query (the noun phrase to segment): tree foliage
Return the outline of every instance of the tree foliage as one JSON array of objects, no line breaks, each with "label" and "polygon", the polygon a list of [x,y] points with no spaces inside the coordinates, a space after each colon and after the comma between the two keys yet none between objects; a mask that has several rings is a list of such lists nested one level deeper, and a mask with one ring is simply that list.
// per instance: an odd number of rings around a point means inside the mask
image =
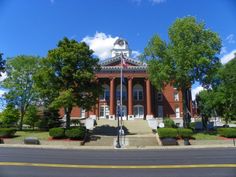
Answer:
[{"label": "tree foliage", "polygon": [[19,111],[19,110],[15,108],[13,104],[8,104],[1,114],[0,118],[2,126],[5,127],[9,127],[16,126],[16,125],[18,121],[20,116]]},{"label": "tree foliage", "polygon": [[51,107],[58,108],[63,107],[65,111],[66,119],[66,125],[68,129],[70,125],[70,114],[72,110],[73,106],[78,106],[89,111],[93,105],[95,105],[97,99],[100,93],[100,88],[98,84],[95,79],[95,71],[99,69],[98,59],[93,57],[93,51],[83,42],[79,43],[74,40],[69,40],[68,38],[64,38],[64,39],[58,42],[57,48],[53,49],[48,52],[48,56],[43,61],[43,66],[36,76],[35,79],[39,88],[44,99]]},{"label": "tree foliage", "polygon": [[39,120],[40,117],[38,113],[37,107],[33,105],[30,105],[27,110],[25,116],[24,123],[31,126],[33,129],[34,130],[36,124]]},{"label": "tree foliage", "polygon": [[39,60],[41,60],[37,57],[29,56],[18,56],[14,58],[12,58],[7,60],[6,66],[7,78],[3,81],[2,86],[7,89],[9,90],[4,96],[7,102],[12,104],[14,105],[19,109],[20,113],[20,118],[19,129],[22,129],[23,122],[24,116],[29,106],[30,105],[36,101],[37,97],[37,93],[35,89],[35,85],[34,83],[33,76],[36,72],[39,66]]},{"label": "tree foliage", "polygon": [[215,85],[212,89],[201,91],[196,97],[198,107],[198,111],[202,116],[202,117],[206,119],[211,117],[212,116],[220,116],[224,118],[227,124],[231,119],[236,119],[236,90],[236,58],[235,58],[229,62],[219,69],[217,76],[216,76],[218,81],[219,79],[219,84]]},{"label": "tree foliage", "polygon": [[215,56],[220,53],[221,45],[221,41],[218,35],[205,27],[205,24],[201,22],[197,22],[194,17],[184,17],[186,18],[177,19],[169,29],[168,33],[169,37],[169,41],[167,42],[163,41],[157,34],[153,36],[145,49],[142,58],[148,62],[148,71],[149,77],[153,85],[160,89],[162,89],[167,83],[173,84],[182,91],[183,98],[184,127],[189,127],[190,118],[188,102],[190,102],[189,97],[190,89],[192,84],[197,81],[206,87],[212,83],[213,77],[220,65],[219,59]]},{"label": "tree foliage", "polygon": [[2,72],[5,70],[5,59],[4,61],[2,57],[3,55],[0,51],[0,76],[2,76],[1,73]]}]

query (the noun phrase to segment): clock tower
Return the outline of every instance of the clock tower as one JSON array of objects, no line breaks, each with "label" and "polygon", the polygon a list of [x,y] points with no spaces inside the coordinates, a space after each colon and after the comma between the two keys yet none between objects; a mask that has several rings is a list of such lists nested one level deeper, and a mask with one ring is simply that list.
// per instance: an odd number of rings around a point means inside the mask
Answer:
[{"label": "clock tower", "polygon": [[115,42],[113,46],[113,49],[111,50],[112,56],[113,57],[120,55],[121,55],[122,52],[125,57],[130,57],[131,53],[131,50],[129,48],[128,43],[125,39],[119,38],[115,41]]}]

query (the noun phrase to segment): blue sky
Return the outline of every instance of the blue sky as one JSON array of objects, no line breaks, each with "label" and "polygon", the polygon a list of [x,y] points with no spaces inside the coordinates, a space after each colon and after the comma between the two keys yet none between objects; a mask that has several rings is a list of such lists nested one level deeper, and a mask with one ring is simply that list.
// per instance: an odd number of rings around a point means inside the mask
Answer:
[{"label": "blue sky", "polygon": [[[65,36],[69,38],[87,42],[90,46],[101,59],[108,57],[112,44],[117,37],[122,37],[127,39],[132,50],[134,50],[134,55],[141,53],[149,40],[155,33],[160,35],[164,40],[168,40],[167,32],[169,27],[176,19],[189,15],[194,16],[200,21],[205,21],[207,27],[219,34],[222,40],[223,46],[221,55],[222,61],[225,63],[232,58],[233,54],[236,50],[236,0],[83,0],[9,0],[0,0],[0,52],[4,53],[4,58],[11,57],[22,54],[29,55],[46,56],[48,50],[56,47],[57,42]],[[197,83],[193,88],[193,92],[203,89]]]}]

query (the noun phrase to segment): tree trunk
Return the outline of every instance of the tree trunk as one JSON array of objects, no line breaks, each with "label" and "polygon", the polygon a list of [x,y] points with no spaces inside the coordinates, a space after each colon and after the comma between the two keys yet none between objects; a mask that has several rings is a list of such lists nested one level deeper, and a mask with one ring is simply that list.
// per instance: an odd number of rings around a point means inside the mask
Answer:
[{"label": "tree trunk", "polygon": [[182,90],[182,94],[183,108],[183,124],[184,128],[189,128],[190,126],[190,122],[189,107],[189,100],[188,96],[189,97],[187,93],[188,91],[188,89],[184,87],[182,87],[181,92]]},{"label": "tree trunk", "polygon": [[70,122],[70,116],[72,109],[72,107],[67,107],[65,108],[66,122],[66,129],[69,129],[70,128],[70,124],[71,120]]},{"label": "tree trunk", "polygon": [[25,112],[22,108],[21,110],[20,117],[19,129],[21,132],[23,125],[23,120]]}]

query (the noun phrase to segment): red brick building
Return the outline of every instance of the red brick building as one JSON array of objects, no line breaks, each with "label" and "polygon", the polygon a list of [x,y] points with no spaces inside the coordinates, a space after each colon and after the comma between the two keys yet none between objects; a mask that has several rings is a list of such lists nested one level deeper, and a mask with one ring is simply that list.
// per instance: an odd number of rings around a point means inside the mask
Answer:
[{"label": "red brick building", "polygon": [[120,82],[121,60],[121,53],[128,67],[123,68],[123,84],[122,88],[123,98],[123,112],[124,116],[123,119],[128,120],[140,119],[157,118],[170,117],[178,124],[182,125],[182,95],[180,91],[179,91],[171,85],[166,85],[162,91],[159,91],[155,89],[148,78],[147,71],[147,64],[131,58],[131,51],[126,40],[120,38],[115,41],[112,51],[112,57],[107,59],[100,62],[101,67],[101,71],[95,74],[98,81],[104,89],[104,93],[100,95],[99,100],[96,105],[91,111],[87,112],[79,108],[73,108],[71,116],[72,118],[87,117],[93,117],[99,119],[108,119],[115,120],[117,116],[117,105],[120,99]]}]

